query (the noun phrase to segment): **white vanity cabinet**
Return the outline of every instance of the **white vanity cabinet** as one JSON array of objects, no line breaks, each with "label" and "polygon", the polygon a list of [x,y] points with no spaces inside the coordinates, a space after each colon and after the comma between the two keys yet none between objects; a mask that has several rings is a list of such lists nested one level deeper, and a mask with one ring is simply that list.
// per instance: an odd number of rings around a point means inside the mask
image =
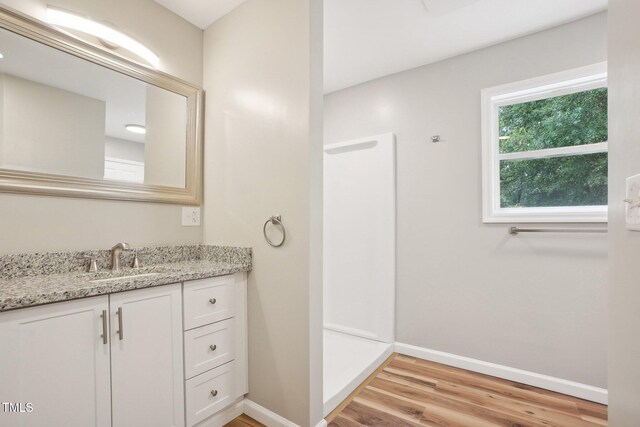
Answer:
[{"label": "white vanity cabinet", "polygon": [[184,425],[183,363],[182,348],[181,284],[175,284],[16,310],[0,314],[0,394],[2,401],[23,404],[32,403],[33,412],[7,413],[0,407],[0,426],[131,427],[167,427]]},{"label": "white vanity cabinet", "polygon": [[212,416],[248,394],[247,371],[247,289],[246,272],[161,286],[20,309],[0,313],[0,405],[7,401],[19,412],[9,412],[0,406],[0,426],[48,427],[53,426],[78,427],[182,427],[186,425],[217,425]]},{"label": "white vanity cabinet", "polygon": [[236,274],[192,281],[184,283],[184,322],[186,417],[187,426],[211,426],[216,425],[209,418],[238,400],[248,393],[247,372],[247,291],[246,272]]},{"label": "white vanity cabinet", "polygon": [[[6,412],[5,408],[0,408],[0,426],[31,426],[104,427],[111,426],[110,348],[102,342],[103,325],[101,316],[109,312],[108,295],[17,310],[0,314],[0,401],[21,405],[18,409],[26,412]],[[32,412],[28,411],[27,404],[31,404]]]},{"label": "white vanity cabinet", "polygon": [[182,307],[180,283],[113,294],[110,297],[111,327],[111,385],[112,415],[114,427],[127,426],[135,427],[152,426],[164,427],[184,425],[183,360],[181,311]]}]

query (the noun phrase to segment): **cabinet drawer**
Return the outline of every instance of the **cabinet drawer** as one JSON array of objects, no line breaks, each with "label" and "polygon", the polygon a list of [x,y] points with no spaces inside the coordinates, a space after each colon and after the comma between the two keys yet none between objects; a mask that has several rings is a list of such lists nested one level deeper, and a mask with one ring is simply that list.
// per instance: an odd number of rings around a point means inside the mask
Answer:
[{"label": "cabinet drawer", "polygon": [[233,275],[190,281],[184,283],[184,324],[185,330],[191,329],[229,318],[234,316],[235,312],[235,298],[234,279]]},{"label": "cabinet drawer", "polygon": [[186,381],[186,397],[187,425],[192,426],[214,414],[220,410],[233,403],[235,394],[234,390],[235,384],[235,362],[233,361],[197,376]]},{"label": "cabinet drawer", "polygon": [[185,370],[186,378],[190,378],[199,374],[228,362],[235,358],[235,336],[234,319],[233,318],[187,331],[184,336],[185,340]]}]

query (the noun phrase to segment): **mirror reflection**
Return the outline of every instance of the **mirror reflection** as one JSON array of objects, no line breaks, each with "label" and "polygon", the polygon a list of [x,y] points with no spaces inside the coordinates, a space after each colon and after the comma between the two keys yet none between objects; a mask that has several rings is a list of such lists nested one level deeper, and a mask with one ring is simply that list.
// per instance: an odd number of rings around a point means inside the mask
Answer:
[{"label": "mirror reflection", "polygon": [[186,186],[187,125],[187,98],[183,96],[55,49],[0,28],[0,155],[0,169],[42,173],[92,179],[109,180],[182,188]]}]

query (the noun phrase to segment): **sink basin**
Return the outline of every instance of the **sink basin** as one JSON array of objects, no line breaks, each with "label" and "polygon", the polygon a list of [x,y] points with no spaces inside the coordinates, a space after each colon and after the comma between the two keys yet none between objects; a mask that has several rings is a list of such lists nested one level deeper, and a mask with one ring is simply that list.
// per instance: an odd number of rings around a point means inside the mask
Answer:
[{"label": "sink basin", "polygon": [[126,276],[122,276],[106,278],[100,279],[90,280],[91,283],[104,282],[112,281],[125,280],[135,278],[146,277],[159,275],[162,273],[155,272],[153,273],[139,274],[135,274]]}]

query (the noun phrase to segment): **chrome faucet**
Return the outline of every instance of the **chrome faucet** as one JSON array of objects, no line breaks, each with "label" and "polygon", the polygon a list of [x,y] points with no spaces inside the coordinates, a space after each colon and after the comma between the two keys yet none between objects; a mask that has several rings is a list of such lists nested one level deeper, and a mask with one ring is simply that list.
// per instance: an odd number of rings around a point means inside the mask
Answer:
[{"label": "chrome faucet", "polygon": [[123,250],[129,250],[130,248],[128,243],[124,243],[120,242],[122,243],[118,243],[112,247],[111,252],[112,263],[111,268],[112,271],[116,271],[120,270],[120,255]]}]

